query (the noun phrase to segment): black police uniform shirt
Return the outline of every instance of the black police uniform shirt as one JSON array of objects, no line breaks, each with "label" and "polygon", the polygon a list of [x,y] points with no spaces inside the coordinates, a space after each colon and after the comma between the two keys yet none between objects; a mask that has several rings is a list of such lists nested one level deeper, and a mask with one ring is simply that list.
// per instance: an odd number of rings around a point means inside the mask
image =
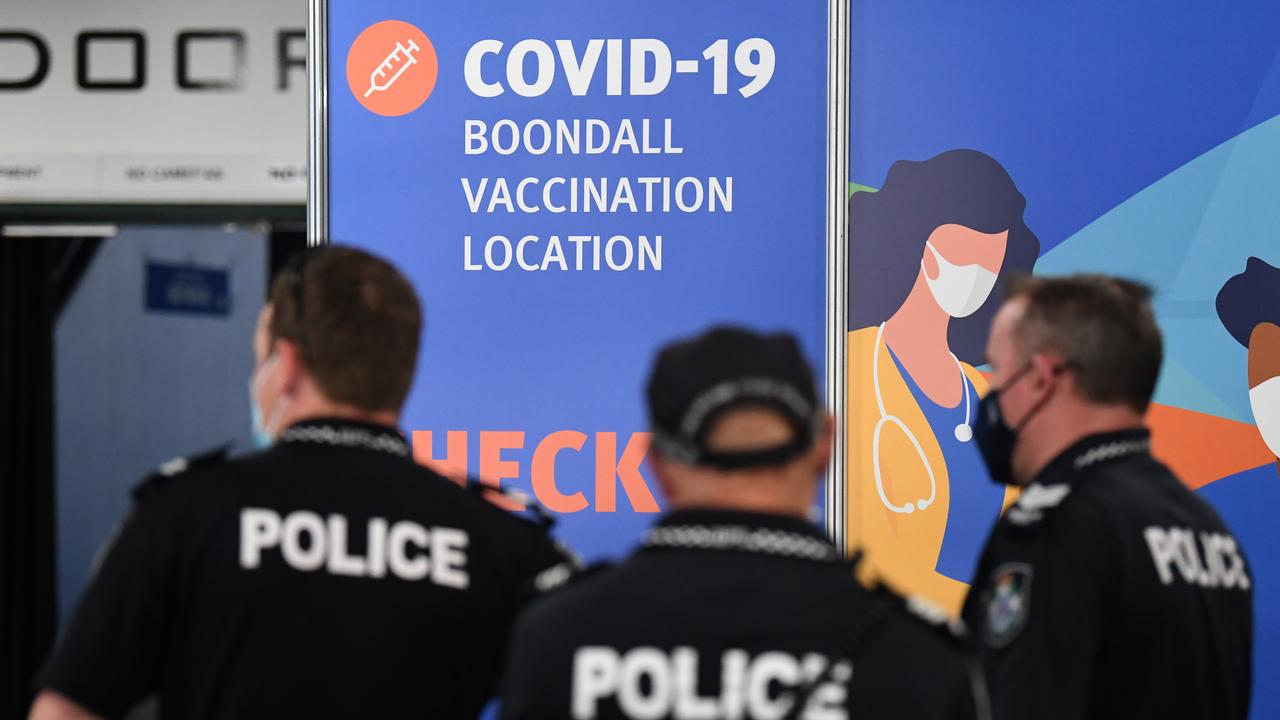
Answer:
[{"label": "black police uniform shirt", "polygon": [[1246,718],[1251,684],[1252,593],[1250,573],[1240,546],[1215,512],[1150,455],[1148,432],[1139,430],[1088,437],[1061,454],[1031,483],[995,527],[981,560],[963,615],[979,641],[996,719],[1173,718],[1229,720]]},{"label": "black police uniform shirt", "polygon": [[[741,720],[784,717],[794,701],[796,686],[819,679],[800,718],[819,720],[854,718],[946,718],[974,716],[972,683],[980,674],[965,667],[959,642],[939,614],[927,614],[933,625],[914,615],[897,595],[881,620],[849,654],[838,650],[877,597],[889,591],[865,589],[819,530],[797,518],[711,510],[676,512],[657,524],[636,554],[616,568],[590,570],[528,606],[513,632],[500,699],[502,717],[508,720],[539,718],[660,718]],[[825,678],[820,675],[831,657],[839,657]]]},{"label": "black police uniform shirt", "polygon": [[511,514],[412,461],[403,435],[384,427],[321,419],[290,427],[271,450],[227,463],[176,461],[139,487],[132,510],[98,568],[39,682],[99,714],[116,717],[144,696],[158,691],[162,716],[184,718],[473,718],[491,695],[510,622],[540,572],[561,573],[566,560],[542,527]]}]

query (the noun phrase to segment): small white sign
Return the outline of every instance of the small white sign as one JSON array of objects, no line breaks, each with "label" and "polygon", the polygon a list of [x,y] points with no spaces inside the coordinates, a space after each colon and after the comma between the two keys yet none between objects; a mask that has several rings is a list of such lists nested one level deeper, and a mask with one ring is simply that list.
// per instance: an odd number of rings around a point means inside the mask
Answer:
[{"label": "small white sign", "polygon": [[0,203],[209,202],[242,204],[306,202],[306,4],[290,0],[262,0],[252,3],[208,3],[201,0],[112,0],[41,0],[6,4],[0,19],[0,180]]}]

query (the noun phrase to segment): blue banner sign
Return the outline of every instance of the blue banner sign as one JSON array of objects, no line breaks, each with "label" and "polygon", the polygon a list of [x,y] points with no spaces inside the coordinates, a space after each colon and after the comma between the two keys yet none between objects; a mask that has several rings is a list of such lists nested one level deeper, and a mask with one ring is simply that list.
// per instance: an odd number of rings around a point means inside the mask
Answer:
[{"label": "blue banner sign", "polygon": [[659,345],[725,322],[796,333],[818,373],[825,367],[828,183],[828,4],[757,0],[625,3],[528,2],[427,3],[404,0],[328,0],[323,25],[324,112],[314,239],[363,247],[390,259],[407,272],[421,294],[428,314],[418,380],[403,417],[419,460],[524,491],[560,517],[560,534],[591,558],[627,551],[663,506],[662,494],[644,461],[648,445],[642,385]]}]

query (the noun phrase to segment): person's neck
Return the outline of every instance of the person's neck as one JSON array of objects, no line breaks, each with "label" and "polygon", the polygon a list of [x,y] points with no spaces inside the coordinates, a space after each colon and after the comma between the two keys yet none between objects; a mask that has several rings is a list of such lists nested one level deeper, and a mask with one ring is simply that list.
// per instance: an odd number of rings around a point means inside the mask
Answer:
[{"label": "person's neck", "polygon": [[1064,452],[1087,437],[1099,434],[1138,429],[1143,426],[1142,416],[1127,406],[1103,406],[1074,403],[1052,413],[1046,412],[1035,418],[1019,433],[1018,448],[1021,461],[1015,463],[1015,475],[1021,485],[1025,486],[1036,479],[1047,467]]},{"label": "person's neck", "polygon": [[398,412],[387,410],[370,410],[347,404],[336,403],[316,393],[303,393],[294,399],[283,416],[278,428],[280,432],[291,426],[308,420],[327,419],[337,419],[393,427],[398,425]]},{"label": "person's neck", "polygon": [[893,352],[908,374],[931,400],[946,407],[954,406],[959,400],[962,389],[947,338],[951,317],[936,304],[921,271],[909,296],[899,309],[885,323],[884,342]]},{"label": "person's neck", "polygon": [[670,502],[672,511],[697,510],[709,510],[756,513],[807,519],[810,504],[809,499],[779,487],[770,487],[760,478],[751,478],[738,482],[727,479],[717,480],[721,485],[713,492],[690,494]]},{"label": "person's neck", "polygon": [[899,357],[942,353],[947,356],[948,342],[947,338],[950,316],[939,307],[932,296],[921,270],[908,297],[899,308],[885,323],[885,339]]}]

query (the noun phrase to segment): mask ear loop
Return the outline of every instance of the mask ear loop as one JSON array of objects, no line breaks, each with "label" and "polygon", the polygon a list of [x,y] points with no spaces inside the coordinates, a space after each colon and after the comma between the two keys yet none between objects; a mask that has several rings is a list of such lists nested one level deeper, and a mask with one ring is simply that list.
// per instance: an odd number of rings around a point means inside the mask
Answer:
[{"label": "mask ear loop", "polygon": [[266,422],[263,429],[274,438],[278,435],[273,428],[277,423],[281,414],[288,405],[292,398],[287,396],[283,396],[277,401],[276,406],[271,415]]},{"label": "mask ear loop", "polygon": [[[944,260],[941,255],[932,244],[932,243],[926,240],[926,248],[932,253],[938,268],[938,277],[941,277],[942,273]],[[926,279],[935,280],[938,278],[930,278],[925,265],[925,257],[922,256],[920,263],[920,270],[925,273]]]},{"label": "mask ear loop", "polygon": [[267,373],[273,370],[279,359],[278,354],[273,350],[269,355],[267,359],[254,375],[253,380],[254,391],[259,393],[259,386],[261,385],[262,377]]},{"label": "mask ear loop", "polygon": [[[262,431],[274,438],[276,434],[274,427],[278,422],[281,414],[293,398],[282,395],[277,401],[270,415],[263,424]],[[279,361],[279,355],[273,352],[267,364],[255,377],[255,396],[259,395],[258,387],[261,383],[263,377],[269,372],[275,369]]]},{"label": "mask ear loop", "polygon": [[[1049,392],[1036,403],[1032,407],[1024,416],[1021,422],[1009,427],[1018,435],[1021,431],[1048,402],[1052,397],[1053,392]],[[1009,387],[1015,382],[1025,376],[1033,368],[1029,359],[1025,366],[1016,375],[1014,380],[1005,384],[1005,387]],[[1063,372],[1069,367],[1071,363],[1067,363],[1051,367],[1050,374],[1055,377]]]}]

